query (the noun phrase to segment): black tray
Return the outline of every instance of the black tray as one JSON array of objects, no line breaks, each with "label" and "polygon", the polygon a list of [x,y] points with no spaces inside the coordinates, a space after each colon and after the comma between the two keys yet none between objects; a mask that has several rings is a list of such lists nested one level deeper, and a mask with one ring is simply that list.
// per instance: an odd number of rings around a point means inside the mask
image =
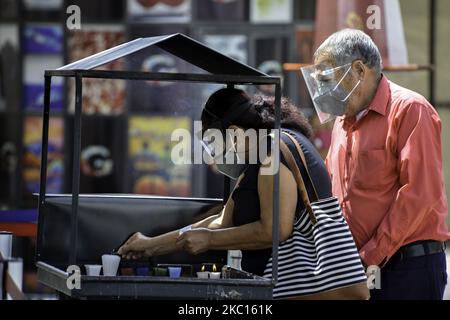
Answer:
[{"label": "black tray", "polygon": [[37,265],[39,281],[68,297],[78,299],[169,299],[184,300],[189,299],[212,300],[265,300],[272,299],[272,293],[273,285],[272,280],[245,273],[241,273],[236,270],[235,274],[242,278],[216,279],[180,278],[176,279],[165,277],[123,276],[108,277],[104,276],[81,276],[81,289],[69,289],[67,283],[69,274],[65,271],[40,261]]}]

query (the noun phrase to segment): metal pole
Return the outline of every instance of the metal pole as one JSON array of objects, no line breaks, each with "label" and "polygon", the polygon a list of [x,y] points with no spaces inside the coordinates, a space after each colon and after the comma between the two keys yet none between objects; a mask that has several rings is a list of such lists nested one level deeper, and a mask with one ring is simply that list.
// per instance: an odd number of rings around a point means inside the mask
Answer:
[{"label": "metal pole", "polygon": [[[38,234],[37,241],[41,241],[42,237],[41,236],[43,222],[42,219],[43,215],[41,213],[42,207],[45,203],[46,187],[47,170],[48,146],[49,118],[50,112],[51,82],[51,76],[44,76],[44,99],[43,122],[41,157],[40,187],[38,209],[39,214],[38,217]],[[36,250],[36,260],[39,260],[40,253]]]},{"label": "metal pole", "polygon": [[44,93],[44,99],[43,122],[42,141],[41,160],[40,187],[39,204],[44,204],[45,200],[46,186],[47,164],[48,146],[49,119],[50,109],[51,80],[51,76],[45,76]]},{"label": "metal pole", "polygon": [[[272,255],[272,278],[274,285],[278,280],[278,257],[279,235],[279,170],[277,170],[273,178],[273,212],[272,229],[273,242]],[[280,150],[279,150],[281,131],[280,133],[281,125],[281,85],[279,81],[275,87],[275,130],[278,130],[278,134],[275,134],[275,138],[278,139],[274,145],[278,146],[277,150],[272,150],[272,152],[276,152],[279,154]]]},{"label": "metal pole", "polygon": [[435,0],[431,0],[429,10],[429,33],[430,31],[429,38],[430,38],[429,43],[429,63],[431,67],[429,75],[429,96],[430,102],[436,109],[435,93],[436,67],[435,69],[436,57],[436,52],[435,48],[436,40],[436,18],[435,20],[437,5]]},{"label": "metal pole", "polygon": [[78,221],[77,217],[78,209],[79,190],[80,174],[81,131],[82,100],[82,78],[78,73],[75,78],[76,88],[74,126],[73,162],[72,187],[72,212],[71,219],[70,242],[70,247],[71,249],[69,257],[69,265],[76,265],[77,257],[77,243]]}]

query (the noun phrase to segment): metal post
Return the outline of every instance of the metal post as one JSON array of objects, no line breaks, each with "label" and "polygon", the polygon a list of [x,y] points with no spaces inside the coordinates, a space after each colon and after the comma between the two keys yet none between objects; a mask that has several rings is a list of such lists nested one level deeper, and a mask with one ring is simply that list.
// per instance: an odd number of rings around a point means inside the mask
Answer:
[{"label": "metal post", "polygon": [[51,76],[45,76],[44,93],[44,99],[43,122],[42,140],[41,161],[40,186],[39,205],[44,204],[45,200],[46,186],[47,164],[48,146],[49,119],[50,109],[51,80]]},{"label": "metal post", "polygon": [[80,163],[81,141],[81,127],[82,105],[82,78],[78,73],[75,77],[76,89],[75,96],[74,136],[73,153],[73,163],[72,186],[72,212],[71,219],[70,242],[70,247],[71,249],[69,257],[69,265],[76,265],[77,259],[77,243],[78,221],[77,217],[78,209],[80,174]]},{"label": "metal post", "polygon": [[[277,170],[273,178],[273,209],[272,232],[273,239],[272,258],[272,279],[274,284],[276,284],[278,277],[278,258],[279,236],[279,170]],[[281,125],[281,85],[279,80],[275,87],[275,124],[274,129],[278,131],[279,134],[275,134],[275,138],[279,140],[274,144],[278,146],[277,150],[272,150],[272,152],[280,152],[279,148],[281,132],[280,133]]]},{"label": "metal post", "polygon": [[[48,144],[49,121],[50,109],[51,85],[51,76],[45,75],[44,80],[44,99],[43,122],[41,157],[40,187],[38,203],[38,212],[40,213],[45,202],[47,170]],[[38,218],[38,233],[42,232],[42,219],[43,215],[39,213]],[[40,253],[36,250],[36,260],[39,260]],[[39,242],[42,238],[39,234],[37,238]]]}]

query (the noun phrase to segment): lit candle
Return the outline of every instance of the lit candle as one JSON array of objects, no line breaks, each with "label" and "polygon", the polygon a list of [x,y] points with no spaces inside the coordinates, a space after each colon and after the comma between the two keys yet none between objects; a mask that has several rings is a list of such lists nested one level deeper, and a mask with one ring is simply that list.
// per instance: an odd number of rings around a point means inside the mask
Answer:
[{"label": "lit candle", "polygon": [[200,272],[197,272],[197,277],[201,279],[208,279],[210,274],[210,272],[206,271],[205,270],[205,265],[203,265]]},{"label": "lit candle", "polygon": [[215,264],[213,264],[213,272],[210,273],[210,278],[213,279],[220,279],[221,277],[221,273],[216,271],[218,270],[217,269]]}]

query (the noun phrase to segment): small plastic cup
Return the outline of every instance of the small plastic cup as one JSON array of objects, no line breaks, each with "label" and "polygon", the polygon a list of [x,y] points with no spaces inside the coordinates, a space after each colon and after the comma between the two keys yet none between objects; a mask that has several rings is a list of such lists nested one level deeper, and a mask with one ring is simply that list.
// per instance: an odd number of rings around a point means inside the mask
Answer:
[{"label": "small plastic cup", "polygon": [[102,265],[85,265],[86,273],[89,276],[99,276],[102,268]]},{"label": "small plastic cup", "polygon": [[103,271],[103,275],[106,276],[116,276],[119,267],[120,261],[121,260],[120,256],[116,255],[115,255],[106,254],[102,256]]},{"label": "small plastic cup", "polygon": [[163,277],[167,276],[167,270],[166,268],[156,267],[154,269],[153,267],[154,276],[159,277]]},{"label": "small plastic cup", "polygon": [[180,267],[170,267],[168,268],[169,270],[169,274],[170,278],[180,278],[181,274],[181,272],[182,268]]},{"label": "small plastic cup", "polygon": [[135,270],[136,277],[137,276],[147,276],[149,275],[149,271],[150,271],[148,267],[137,267]]}]

